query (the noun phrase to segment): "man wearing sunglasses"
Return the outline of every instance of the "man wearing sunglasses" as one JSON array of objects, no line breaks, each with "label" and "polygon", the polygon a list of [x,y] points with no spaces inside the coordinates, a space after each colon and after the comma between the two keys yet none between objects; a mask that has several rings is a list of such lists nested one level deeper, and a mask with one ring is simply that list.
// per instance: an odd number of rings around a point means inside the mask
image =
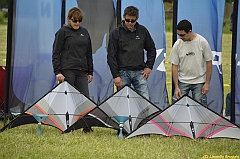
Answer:
[{"label": "man wearing sunglasses", "polygon": [[213,55],[210,46],[205,38],[200,35],[196,33],[192,32],[192,24],[187,20],[183,20],[178,23],[177,28],[177,33],[179,38],[174,44],[171,52],[168,61],[172,63],[172,75],[174,83],[174,88],[175,86],[173,101],[174,102],[182,96],[182,95],[187,94],[191,91],[192,93],[192,97],[197,101],[198,101],[207,107],[207,98],[206,94],[207,94],[210,88],[210,82],[212,71],[212,65]]},{"label": "man wearing sunglasses", "polygon": [[[124,19],[119,27],[114,30],[110,33],[108,47],[108,54],[107,58],[108,62],[112,75],[114,79],[114,83],[118,89],[126,85],[130,86],[133,85],[134,89],[140,94],[149,100],[149,96],[147,84],[147,79],[150,74],[154,64],[156,55],[156,50],[154,42],[148,30],[144,26],[140,25],[137,21],[139,17],[139,9],[133,6],[129,6],[125,8],[123,15]],[[144,59],[144,50],[146,50],[146,54],[147,60]]]}]

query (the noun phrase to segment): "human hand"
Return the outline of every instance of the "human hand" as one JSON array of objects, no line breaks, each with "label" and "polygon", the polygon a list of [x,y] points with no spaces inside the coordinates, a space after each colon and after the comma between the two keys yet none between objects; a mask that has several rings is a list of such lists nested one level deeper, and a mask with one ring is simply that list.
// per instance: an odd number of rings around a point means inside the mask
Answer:
[{"label": "human hand", "polygon": [[56,77],[59,82],[63,82],[65,79],[65,77],[60,73],[56,75]]},{"label": "human hand", "polygon": [[179,88],[178,86],[177,88],[175,88],[174,95],[178,100],[181,96],[182,98],[182,94],[180,89]]},{"label": "human hand", "polygon": [[142,72],[142,78],[147,79],[149,76],[151,72],[151,69],[149,68],[145,68]]},{"label": "human hand", "polygon": [[202,94],[207,94],[209,92],[210,86],[209,84],[205,83],[202,88]]},{"label": "human hand", "polygon": [[93,76],[92,75],[88,75],[88,83],[91,83],[93,78]]},{"label": "human hand", "polygon": [[114,77],[114,82],[115,86],[120,87],[121,89],[122,85],[122,81],[120,77],[116,77],[115,79]]}]

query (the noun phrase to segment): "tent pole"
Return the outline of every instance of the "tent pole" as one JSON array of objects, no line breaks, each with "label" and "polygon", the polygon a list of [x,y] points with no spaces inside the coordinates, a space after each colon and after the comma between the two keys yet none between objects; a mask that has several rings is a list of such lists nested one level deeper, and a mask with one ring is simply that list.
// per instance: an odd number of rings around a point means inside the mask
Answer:
[{"label": "tent pole", "polygon": [[61,18],[61,25],[62,27],[65,23],[65,15],[66,17],[65,13],[66,5],[66,0],[62,0],[62,5]]},{"label": "tent pole", "polygon": [[6,65],[6,74],[4,95],[4,125],[5,125],[9,116],[10,111],[9,104],[9,93],[10,87],[11,69],[12,63],[11,65],[12,57],[12,38],[13,20],[13,14],[14,4],[14,0],[9,0],[8,3],[8,18],[7,35],[7,48]]},{"label": "tent pole", "polygon": [[10,87],[11,70],[12,62],[11,64],[12,58],[12,40],[13,18],[14,0],[9,0],[8,3],[8,19],[7,36],[7,49],[6,66],[6,77],[5,81],[6,81],[5,85],[4,98],[4,125],[5,125],[9,116],[10,111],[9,104],[9,97],[10,91],[9,93]]},{"label": "tent pole", "polygon": [[[172,46],[173,46],[177,39],[177,35],[176,37],[177,33],[176,27],[177,25],[177,21],[178,5],[178,0],[173,0],[173,15],[172,30]],[[173,78],[172,76],[172,97],[174,96],[174,90],[175,88]],[[172,103],[173,103],[173,99],[172,98]]]},{"label": "tent pole", "polygon": [[232,34],[232,48],[231,65],[232,74],[231,79],[231,110],[230,108],[231,116],[231,120],[234,124],[235,122],[235,90],[235,86],[236,70],[236,53],[237,37],[237,30],[238,8],[238,0],[234,0],[233,11],[233,17]]},{"label": "tent pole", "polygon": [[121,25],[121,0],[117,0],[116,12],[117,26],[117,27]]},{"label": "tent pole", "polygon": [[178,8],[178,0],[174,0],[173,3],[173,21],[172,25],[173,23],[172,28],[172,33],[173,31],[172,38],[172,47],[174,44],[177,40],[177,29],[176,31],[177,22]]}]

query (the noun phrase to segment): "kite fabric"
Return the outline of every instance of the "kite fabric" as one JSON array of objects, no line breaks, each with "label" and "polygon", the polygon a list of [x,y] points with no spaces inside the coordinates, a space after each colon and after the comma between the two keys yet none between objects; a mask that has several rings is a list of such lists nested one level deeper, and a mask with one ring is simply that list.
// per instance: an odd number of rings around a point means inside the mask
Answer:
[{"label": "kite fabric", "polygon": [[97,107],[96,106],[93,110],[86,114],[76,122],[73,124],[62,133],[68,133],[75,130],[82,128],[90,128],[94,126],[107,128],[111,128],[117,130],[119,130],[119,124],[116,122],[111,118],[103,111]]},{"label": "kite fabric", "polygon": [[128,121],[126,121],[123,125],[124,132],[130,133],[136,129],[141,125],[145,123],[154,115],[157,113],[161,112],[161,110],[147,99],[139,94],[132,88],[126,85],[125,86],[111,96],[98,106],[99,109],[106,113],[109,118],[113,119],[116,123],[120,124],[120,122],[115,119],[114,120],[114,116],[121,116],[128,117]]},{"label": "kite fabric", "polygon": [[204,106],[190,97],[186,95],[181,97],[178,101],[155,116],[145,124],[143,125],[127,136],[127,138],[131,138],[135,136],[147,134],[158,134],[166,136],[182,136],[193,139],[202,138],[231,138],[240,139],[240,128],[227,119],[219,115],[210,109]]},{"label": "kite fabric", "polygon": [[[54,88],[50,91],[37,102],[24,112],[14,119],[7,125],[2,129],[2,131],[7,128],[11,128],[22,125],[26,124],[37,123],[37,122],[32,115],[38,114],[42,114],[48,116],[46,120],[41,123],[46,125],[50,125],[57,128],[63,132],[67,130],[69,132],[75,130],[70,128],[74,123],[81,119],[92,110],[98,106],[87,97],[81,93],[67,82],[66,81],[59,84]],[[102,121],[100,121],[98,117],[92,116],[90,121],[82,119],[80,122],[84,122],[80,128],[85,128],[90,125],[93,126],[97,126],[108,127],[108,125]]]},{"label": "kite fabric", "polygon": [[193,31],[194,32],[199,34],[206,38],[210,45],[213,55],[214,59],[212,62],[213,67],[212,68],[212,74],[209,93],[207,95],[207,101],[210,108],[219,114],[222,114],[224,98],[222,68],[222,34],[224,15],[225,4],[225,0],[193,0],[195,1],[189,0],[178,0],[178,7],[177,20],[178,22],[184,19],[188,20],[192,23]]}]

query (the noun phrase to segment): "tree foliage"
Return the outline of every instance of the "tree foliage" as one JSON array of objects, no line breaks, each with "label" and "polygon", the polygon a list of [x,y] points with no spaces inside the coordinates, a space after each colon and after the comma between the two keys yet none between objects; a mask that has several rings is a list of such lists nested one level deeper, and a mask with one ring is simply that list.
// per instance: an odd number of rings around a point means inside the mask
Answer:
[{"label": "tree foliage", "polygon": [[226,0],[226,2],[230,3],[234,1],[235,0]]},{"label": "tree foliage", "polygon": [[163,2],[170,2],[170,3],[174,0],[163,0]]},{"label": "tree foliage", "polygon": [[8,0],[0,0],[0,9],[3,8],[8,8]]}]

